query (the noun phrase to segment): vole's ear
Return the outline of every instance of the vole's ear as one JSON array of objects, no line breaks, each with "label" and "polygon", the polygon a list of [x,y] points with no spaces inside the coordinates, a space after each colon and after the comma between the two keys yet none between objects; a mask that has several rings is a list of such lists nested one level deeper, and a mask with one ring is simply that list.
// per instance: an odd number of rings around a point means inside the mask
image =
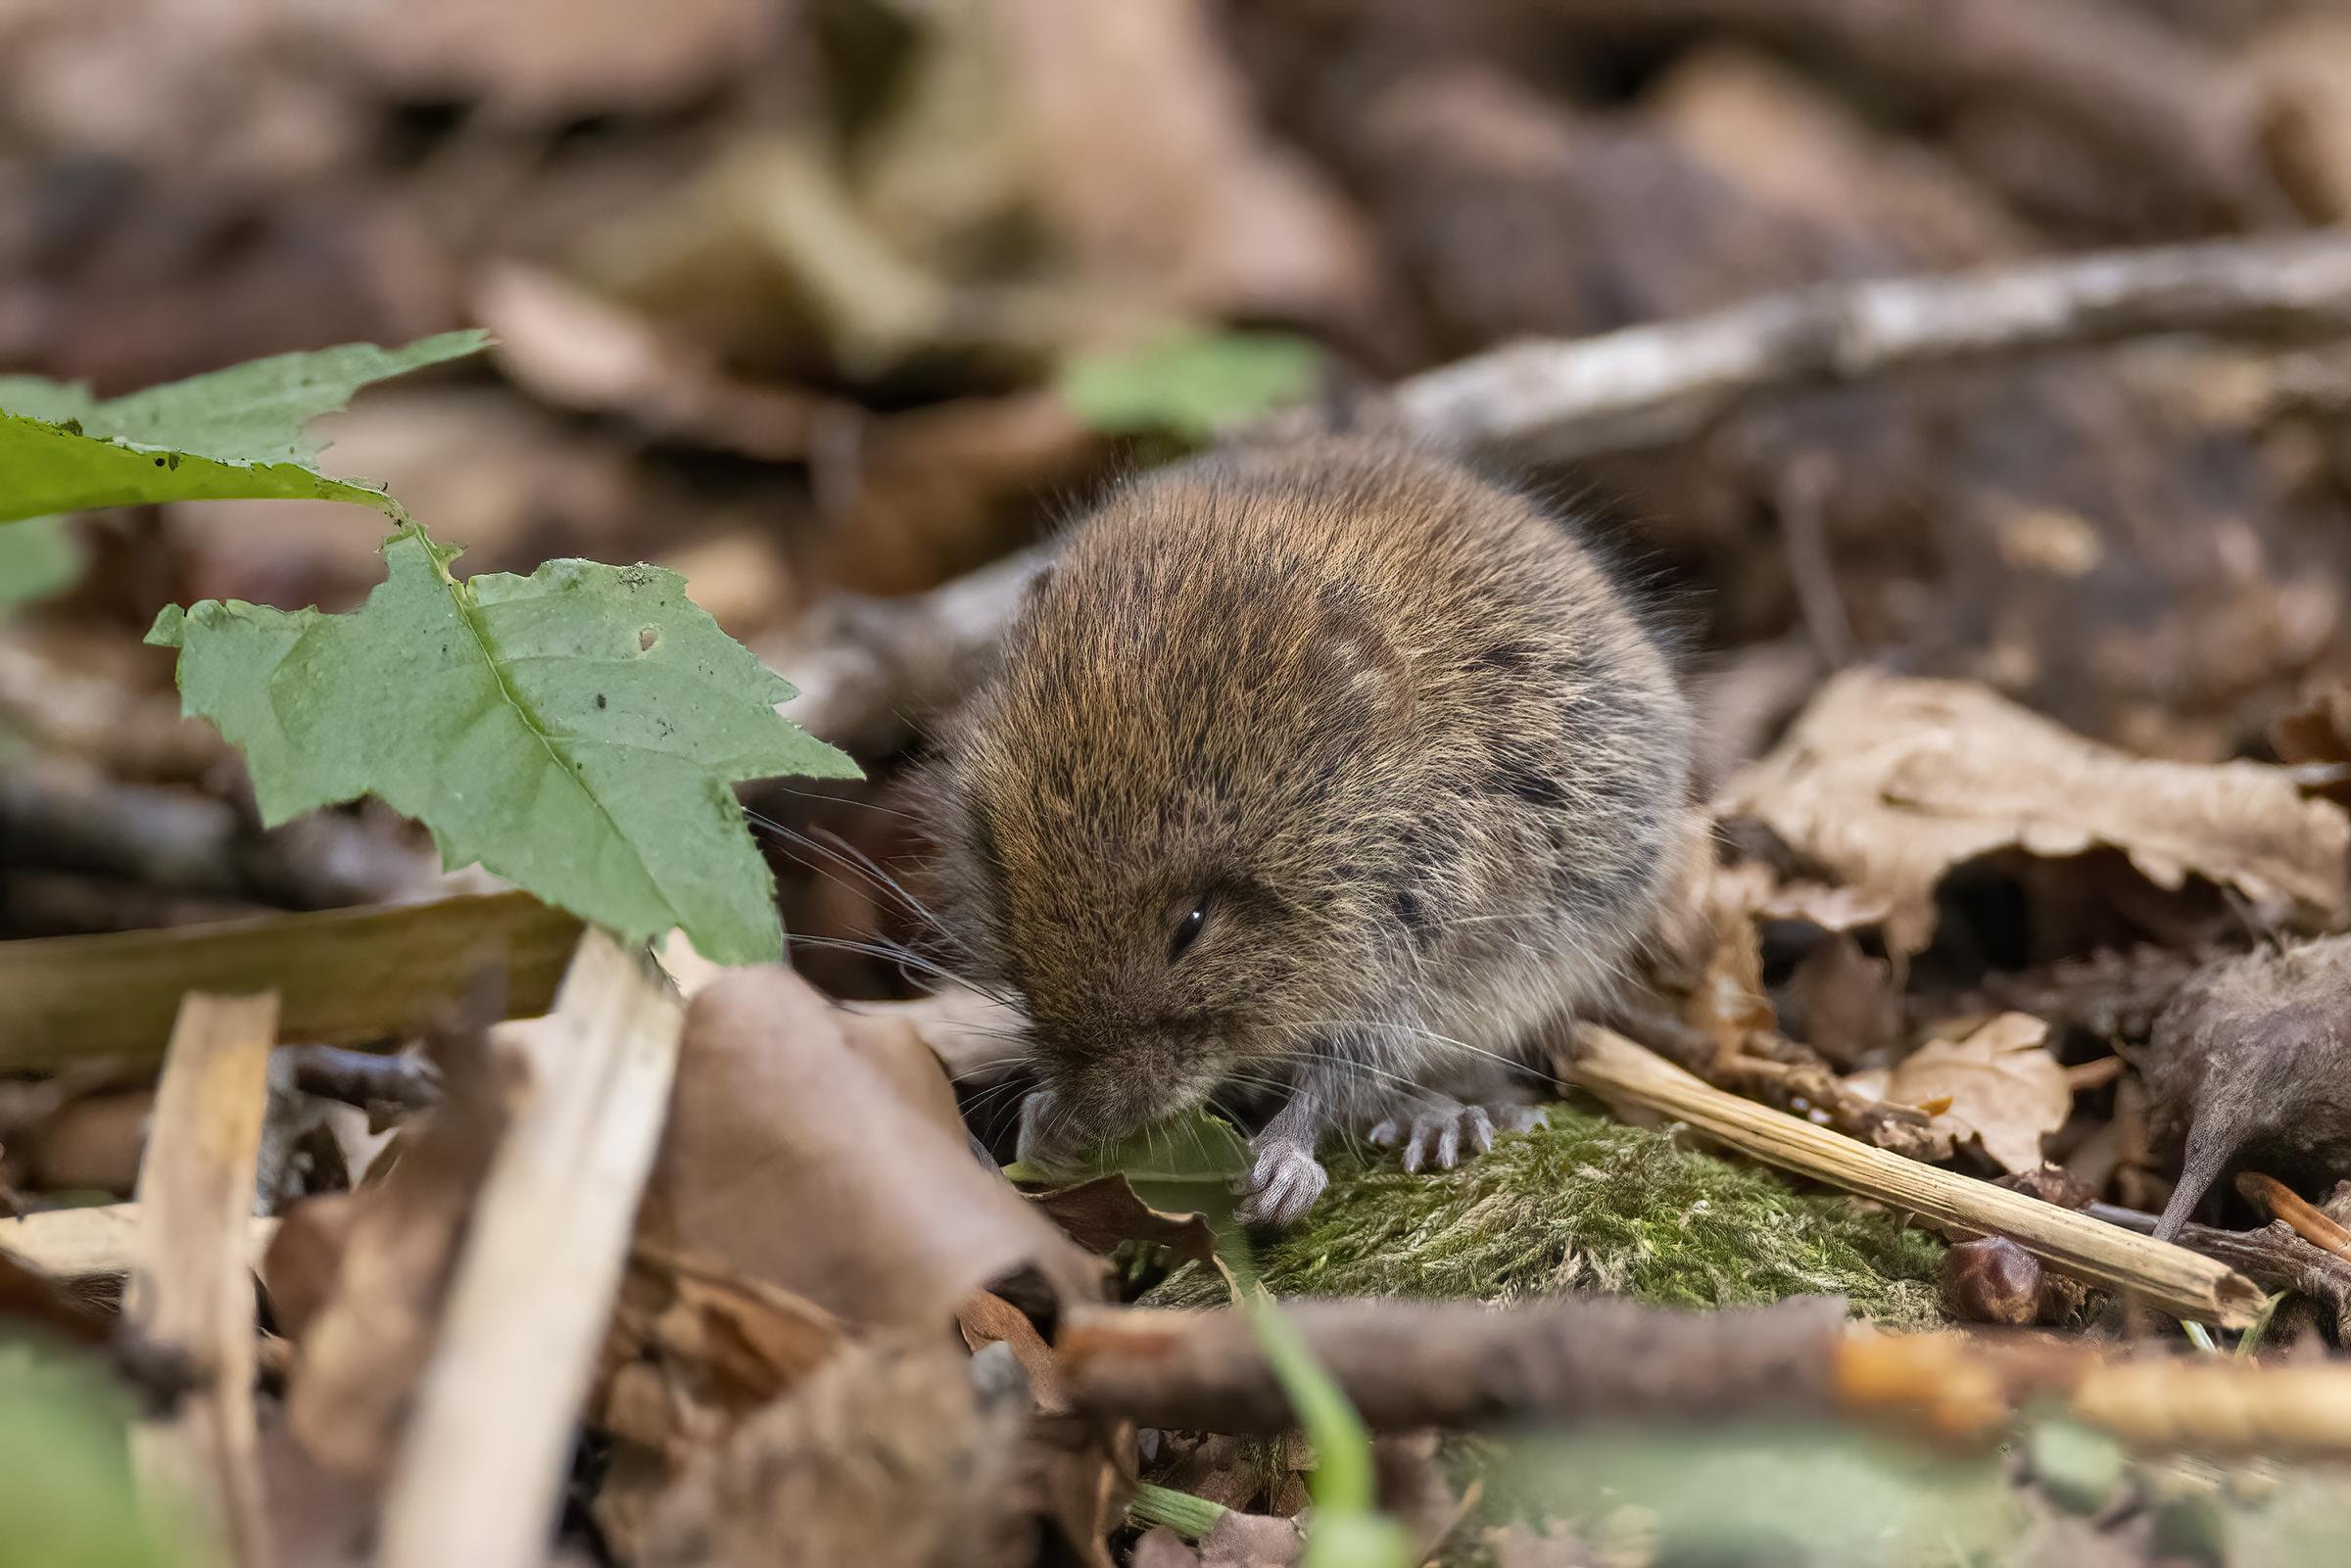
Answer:
[{"label": "vole's ear", "polygon": [[1350,706],[1360,705],[1367,721],[1378,726],[1400,725],[1409,720],[1416,700],[1411,668],[1400,649],[1361,602],[1357,591],[1334,584],[1319,594],[1319,636],[1314,654],[1337,700]]}]

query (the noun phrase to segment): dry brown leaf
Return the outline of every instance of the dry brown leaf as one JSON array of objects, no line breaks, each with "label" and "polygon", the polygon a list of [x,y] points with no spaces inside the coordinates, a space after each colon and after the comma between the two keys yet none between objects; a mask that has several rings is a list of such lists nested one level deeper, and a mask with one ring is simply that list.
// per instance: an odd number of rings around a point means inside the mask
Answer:
[{"label": "dry brown leaf", "polygon": [[473,298],[477,317],[498,336],[494,352],[503,369],[526,390],[552,404],[620,416],[654,438],[683,438],[756,458],[787,461],[806,456],[819,403],[809,394],[741,380],[724,372],[713,353],[671,335],[627,306],[547,269],[507,261],[490,268]]},{"label": "dry brown leaf", "polygon": [[1992,1160],[2010,1172],[2037,1169],[2042,1163],[2041,1138],[2062,1125],[2071,1110],[2072,1091],[2063,1069],[2044,1047],[2048,1025],[2027,1015],[2012,1013],[1997,1016],[1959,1041],[1932,1040],[1891,1069],[1874,1069],[1849,1075],[1843,1081],[1863,1095],[1932,1111],[1937,1126],[1961,1141],[1974,1136]]},{"label": "dry brown leaf", "polygon": [[630,1259],[590,1402],[598,1427],[679,1464],[693,1449],[719,1441],[741,1419],[789,1391],[847,1343],[842,1326],[832,1314],[791,1292],[749,1281],[707,1259],[670,1253],[640,1243]]},{"label": "dry brown leaf", "polygon": [[1849,934],[1831,931],[1799,961],[1778,998],[1789,1032],[1842,1068],[1849,1068],[1896,1039],[1901,1025],[1901,996],[1886,960],[1869,958]]},{"label": "dry brown leaf", "polygon": [[995,1343],[1005,1345],[1026,1373],[1035,1409],[1046,1414],[1067,1414],[1070,1405],[1060,1367],[1051,1350],[1027,1315],[1002,1298],[984,1290],[958,1308],[957,1321],[967,1348],[977,1353]]},{"label": "dry brown leaf", "polygon": [[1091,1254],[1106,1255],[1128,1240],[1169,1247],[1174,1257],[1213,1266],[1216,1256],[1214,1231],[1202,1213],[1175,1213],[1152,1207],[1136,1194],[1125,1173],[1115,1172],[1071,1186],[1032,1195],[1030,1200],[1073,1240]]},{"label": "dry brown leaf", "polygon": [[1799,855],[1827,867],[1847,884],[1886,898],[1889,948],[1919,952],[1935,934],[1934,889],[1949,870],[2004,848],[2047,858],[2076,856],[2101,844],[2119,848],[2142,877],[2163,889],[2179,889],[2192,874],[2237,891],[2268,919],[2302,924],[2336,923],[2346,910],[2345,862],[2351,828],[2339,807],[2302,799],[2284,771],[2252,763],[2190,765],[2144,760],[2081,737],[1977,686],[1851,670],[1828,684],[1774,753],[1733,780],[1719,803],[1722,815],[1759,820]]},{"label": "dry brown leaf", "polygon": [[698,994],[690,1007],[670,1118],[640,1221],[640,1240],[711,1258],[747,1277],[795,1292],[858,1327],[942,1329],[970,1294],[1026,1265],[1035,1265],[1067,1299],[1099,1293],[1099,1268],[973,1156],[943,1072],[910,1024],[837,1008],[790,971],[781,967],[733,972]]},{"label": "dry brown leaf", "polygon": [[977,1393],[963,1353],[927,1337],[913,1344],[860,1347],[836,1356],[792,1392],[745,1420],[724,1443],[699,1454],[655,1504],[639,1560],[647,1568],[1005,1568],[1029,1559],[1011,1495],[1026,1402]]},{"label": "dry brown leaf", "polygon": [[446,1098],[408,1134],[387,1175],[352,1194],[306,1201],[289,1212],[263,1260],[262,1275],[273,1302],[285,1301],[303,1356],[287,1397],[287,1424],[314,1461],[349,1475],[379,1481],[388,1469],[415,1383],[431,1350],[444,1295],[474,1200],[498,1143],[504,1116],[485,1040],[477,1033],[450,1032],[430,1039],[427,1050],[443,1077]]}]

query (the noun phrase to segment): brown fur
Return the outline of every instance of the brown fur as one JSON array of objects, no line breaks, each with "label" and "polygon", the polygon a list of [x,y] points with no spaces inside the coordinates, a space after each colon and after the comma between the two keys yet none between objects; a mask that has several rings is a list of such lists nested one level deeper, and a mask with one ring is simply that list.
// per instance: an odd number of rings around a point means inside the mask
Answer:
[{"label": "brown fur", "polygon": [[[1686,853],[1691,718],[1663,647],[1586,546],[1532,500],[1425,453],[1334,439],[1206,456],[1127,483],[1076,528],[1011,628],[998,672],[951,726],[928,792],[958,957],[1026,1000],[1056,1142],[1119,1136],[1235,1078],[1313,1092],[1326,1120],[1361,1127],[1422,1091],[1460,1094],[1491,1053],[1510,1054],[1545,1022],[1602,999],[1647,939]],[[1210,914],[1189,950],[1170,958],[1176,927],[1205,894]]]}]

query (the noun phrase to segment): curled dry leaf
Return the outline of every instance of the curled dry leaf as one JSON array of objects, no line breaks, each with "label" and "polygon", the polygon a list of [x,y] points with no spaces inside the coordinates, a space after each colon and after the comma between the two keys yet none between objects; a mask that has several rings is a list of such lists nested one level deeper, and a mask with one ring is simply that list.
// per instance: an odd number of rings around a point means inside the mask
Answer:
[{"label": "curled dry leaf", "polygon": [[1856,1091],[1877,1098],[1933,1111],[1936,1123],[1961,1142],[1973,1136],[1995,1163],[2011,1172],[2037,1169],[2042,1163],[2041,1138],[2063,1124],[2071,1109],[2071,1091],[2063,1068],[2044,1048],[2048,1025],[2027,1015],[2011,1013],[1993,1018],[1960,1041],[1931,1040],[1894,1069],[1851,1073],[1844,1082]]},{"label": "curled dry leaf", "polygon": [[1133,1241],[1168,1247],[1173,1257],[1213,1267],[1215,1257],[1215,1231],[1201,1212],[1174,1212],[1152,1207],[1135,1192],[1126,1173],[1114,1172],[1072,1185],[1032,1195],[1031,1201],[1079,1245],[1093,1254],[1106,1255],[1125,1242]]},{"label": "curled dry leaf", "polygon": [[427,1048],[445,1085],[445,1098],[406,1137],[387,1175],[352,1193],[309,1200],[287,1213],[261,1263],[263,1282],[303,1353],[287,1398],[287,1425],[312,1461],[345,1475],[380,1480],[395,1456],[395,1445],[414,1388],[433,1345],[442,1302],[476,1194],[492,1161],[504,1121],[490,1047],[478,1032],[452,1032],[433,1036]]},{"label": "curled dry leaf", "polygon": [[1011,1496],[1027,1401],[976,1388],[970,1359],[952,1346],[927,1337],[913,1342],[860,1346],[834,1357],[792,1394],[754,1414],[721,1444],[700,1453],[656,1504],[638,1561],[649,1568],[1012,1568],[1032,1553]]},{"label": "curled dry leaf", "polygon": [[2279,951],[2263,950],[2212,963],[2187,981],[2158,1021],[2148,1044],[2133,1055],[2147,1092],[2151,1129],[2166,1151],[2180,1151],[2184,1169],[2155,1234],[2175,1237],[2210,1185],[2242,1155],[2283,1175],[2323,1183],[2351,1173],[2351,936],[2334,936]]},{"label": "curled dry leaf", "polygon": [[957,1322],[966,1346],[976,1354],[992,1345],[1004,1345],[1023,1369],[1036,1409],[1047,1414],[1067,1414],[1070,1405],[1057,1360],[1032,1322],[1018,1307],[993,1293],[982,1291],[958,1308]]},{"label": "curled dry leaf", "polygon": [[1888,946],[1907,953],[1922,950],[1935,934],[1935,887],[1953,867],[2003,849],[2055,859],[2112,845],[2145,878],[2163,889],[2179,889],[2191,875],[2235,890],[2271,920],[2319,926],[2342,919],[2351,823],[2329,802],[2303,800],[2286,771],[2251,763],[2189,765],[2139,759],[2073,734],[1979,687],[1852,670],[1826,686],[1776,751],[1732,782],[1719,806],[1724,817],[1759,820],[1799,855],[1831,869],[1843,882],[1886,898]]},{"label": "curled dry leaf", "polygon": [[941,1330],[972,1293],[1025,1266],[1034,1266],[1065,1301],[1099,1294],[1099,1268],[972,1154],[945,1076],[910,1023],[836,1008],[788,969],[735,971],[697,994],[689,1010],[671,1114],[641,1218],[640,1240],[707,1257],[754,1280],[792,1290],[856,1327]]},{"label": "curled dry leaf", "polygon": [[847,1343],[840,1319],[790,1291],[749,1281],[709,1260],[640,1244],[631,1255],[591,1402],[599,1427],[679,1463],[694,1448],[717,1441],[739,1421],[792,1389]]}]

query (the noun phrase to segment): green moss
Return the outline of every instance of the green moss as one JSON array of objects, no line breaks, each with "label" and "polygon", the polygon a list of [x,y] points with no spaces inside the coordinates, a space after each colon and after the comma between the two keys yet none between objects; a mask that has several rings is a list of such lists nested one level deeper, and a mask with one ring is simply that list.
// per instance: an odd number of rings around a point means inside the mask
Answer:
[{"label": "green moss", "polygon": [[[1331,1164],[1332,1186],[1302,1226],[1263,1244],[1257,1258],[1267,1284],[1280,1294],[1468,1298],[1499,1302],[1577,1292],[1620,1294],[1653,1303],[1703,1307],[1765,1303],[1799,1294],[1840,1293],[1850,1298],[1855,1315],[1893,1327],[1942,1323],[1936,1276],[1944,1244],[1847,1199],[1799,1195],[1767,1172],[1680,1147],[1666,1134],[1635,1128],[1563,1105],[1553,1105],[1547,1127],[1499,1139],[1493,1151],[1454,1171],[1406,1175],[1388,1159],[1347,1153]],[[1207,1305],[1222,1298],[1223,1282],[1189,1268],[1166,1281],[1150,1298],[1158,1305]]]}]

